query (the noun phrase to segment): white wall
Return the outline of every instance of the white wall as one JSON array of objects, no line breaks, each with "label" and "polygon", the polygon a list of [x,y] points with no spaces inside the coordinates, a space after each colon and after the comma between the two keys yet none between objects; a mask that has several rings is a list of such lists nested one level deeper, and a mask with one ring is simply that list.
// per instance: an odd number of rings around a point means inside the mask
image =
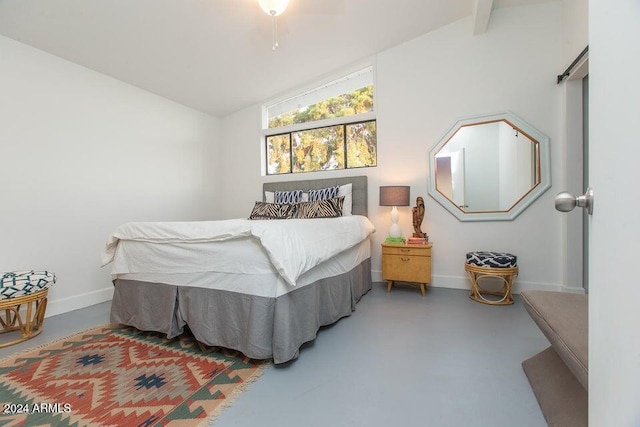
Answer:
[{"label": "white wall", "polygon": [[[409,181],[415,194],[425,194],[427,189],[427,171],[426,154],[429,148],[449,126],[459,118],[508,110],[512,111],[551,138],[552,177],[556,176],[561,167],[557,157],[560,150],[558,134],[559,93],[554,80],[560,61],[561,47],[558,42],[561,33],[560,4],[551,3],[542,5],[493,12],[487,34],[471,36],[471,22],[466,19],[382,54],[378,58],[379,139],[383,144],[401,144],[400,149],[408,153],[409,157],[390,157],[389,169],[382,172],[391,176],[394,169],[423,171],[418,177],[406,176],[402,180]],[[465,252],[482,249],[513,252],[519,257],[520,274],[515,287],[554,288],[562,284],[561,269],[562,259],[558,250],[560,222],[553,208],[553,187],[512,222],[461,223],[431,198],[426,199],[426,227],[434,244],[433,255],[434,285],[469,288],[462,266]],[[380,149],[380,157],[391,151]],[[419,152],[426,153],[421,160]]]},{"label": "white wall", "polygon": [[231,218],[242,217],[248,217],[256,201],[262,201],[261,186],[262,179],[261,173],[266,163],[265,157],[261,153],[261,128],[262,114],[261,107],[256,105],[226,117],[222,122],[222,136],[220,150],[220,155],[224,160],[220,166],[222,180],[220,204],[217,211],[221,217]]},{"label": "white wall", "polygon": [[[563,141],[560,136],[561,120],[560,106],[561,94],[555,83],[555,76],[563,69],[562,50],[561,7],[557,2],[520,8],[504,9],[493,12],[487,34],[472,36],[472,20],[468,18],[379,54],[376,59],[378,139],[378,167],[346,171],[304,174],[304,179],[363,174],[369,177],[369,217],[378,229],[374,241],[372,260],[374,280],[380,280],[380,242],[385,238],[390,224],[389,209],[377,206],[379,185],[407,184],[411,186],[411,197],[423,196],[427,205],[423,228],[433,240],[433,285],[464,288],[469,286],[462,266],[465,252],[473,250],[496,250],[513,252],[519,256],[520,274],[515,288],[561,289],[564,257],[561,251],[561,216],[553,208],[553,195],[560,190],[555,180],[561,176]],[[553,187],[512,222],[462,223],[427,195],[428,151],[457,119],[480,114],[501,112],[511,110],[550,137]],[[243,159],[223,165],[226,183],[234,183],[222,189],[222,200],[229,200],[222,209],[224,217],[247,216],[260,194],[261,182],[296,179],[301,177],[261,177],[260,106],[255,106],[223,119],[222,156],[226,159]],[[400,223],[406,236],[412,232],[410,208],[400,209]]]},{"label": "white wall", "polygon": [[558,70],[558,74],[565,70],[589,43],[589,2],[586,0],[562,0],[563,44],[562,58],[563,57],[561,70]]},{"label": "white wall", "polygon": [[0,156],[2,163],[0,170],[0,271],[27,269],[47,269],[56,272],[59,281],[49,293],[48,316],[111,299],[112,289],[108,267],[100,269],[100,255],[108,234],[119,224],[127,221],[207,219],[212,215],[215,194],[216,148],[219,131],[219,120],[4,37],[0,37]]}]

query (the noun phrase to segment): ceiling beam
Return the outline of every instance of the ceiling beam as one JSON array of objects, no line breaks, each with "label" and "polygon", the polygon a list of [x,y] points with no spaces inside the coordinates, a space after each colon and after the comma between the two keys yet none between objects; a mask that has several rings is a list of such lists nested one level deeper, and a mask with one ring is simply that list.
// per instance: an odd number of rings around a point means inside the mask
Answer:
[{"label": "ceiling beam", "polygon": [[493,0],[474,0],[474,9],[472,18],[473,22],[473,34],[477,35],[485,33],[487,30],[491,15]]}]

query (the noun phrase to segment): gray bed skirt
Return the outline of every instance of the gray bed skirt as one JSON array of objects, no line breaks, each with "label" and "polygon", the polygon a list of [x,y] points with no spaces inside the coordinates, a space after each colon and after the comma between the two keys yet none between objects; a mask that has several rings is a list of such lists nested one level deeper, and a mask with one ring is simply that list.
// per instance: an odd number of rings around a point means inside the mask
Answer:
[{"label": "gray bed skirt", "polygon": [[320,327],[331,324],[352,313],[361,297],[371,289],[371,259],[367,259],[351,271],[340,275],[320,280],[276,298],[263,297],[222,290],[162,284],[118,279],[114,281],[115,289],[111,310],[111,322],[135,327],[140,330],[161,332],[172,338],[181,334],[187,325],[198,341],[208,345],[225,347],[239,351],[249,357],[257,359],[273,358],[274,364],[283,363],[298,357],[300,345],[315,338]]}]

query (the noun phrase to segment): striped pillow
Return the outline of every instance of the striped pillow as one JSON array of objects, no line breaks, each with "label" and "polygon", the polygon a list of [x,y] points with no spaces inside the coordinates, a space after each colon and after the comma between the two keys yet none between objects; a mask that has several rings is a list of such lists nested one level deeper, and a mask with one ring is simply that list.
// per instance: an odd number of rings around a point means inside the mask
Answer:
[{"label": "striped pillow", "polygon": [[289,219],[293,218],[296,211],[296,205],[290,204],[279,204],[263,202],[255,202],[254,207],[249,217],[250,220],[260,220],[283,219]]},{"label": "striped pillow", "polygon": [[297,218],[301,219],[320,218],[333,218],[342,216],[342,208],[344,201],[344,196],[313,202],[305,202],[297,204]]},{"label": "striped pillow", "polygon": [[303,190],[292,190],[290,191],[275,191],[274,196],[274,203],[279,204],[293,204],[298,203],[304,201],[302,200],[303,194]]},{"label": "striped pillow", "polygon": [[340,186],[330,187],[321,189],[311,190],[308,191],[308,202],[314,202],[322,200],[330,199],[338,197],[338,193],[340,189]]}]

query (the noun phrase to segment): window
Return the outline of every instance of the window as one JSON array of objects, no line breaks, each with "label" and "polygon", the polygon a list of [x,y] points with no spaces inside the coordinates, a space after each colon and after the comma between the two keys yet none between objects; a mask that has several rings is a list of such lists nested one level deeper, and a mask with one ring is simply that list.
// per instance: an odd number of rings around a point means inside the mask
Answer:
[{"label": "window", "polygon": [[281,174],[377,166],[377,135],[374,111],[374,92],[372,68],[371,67],[290,98],[264,107],[264,127],[267,174]]}]

